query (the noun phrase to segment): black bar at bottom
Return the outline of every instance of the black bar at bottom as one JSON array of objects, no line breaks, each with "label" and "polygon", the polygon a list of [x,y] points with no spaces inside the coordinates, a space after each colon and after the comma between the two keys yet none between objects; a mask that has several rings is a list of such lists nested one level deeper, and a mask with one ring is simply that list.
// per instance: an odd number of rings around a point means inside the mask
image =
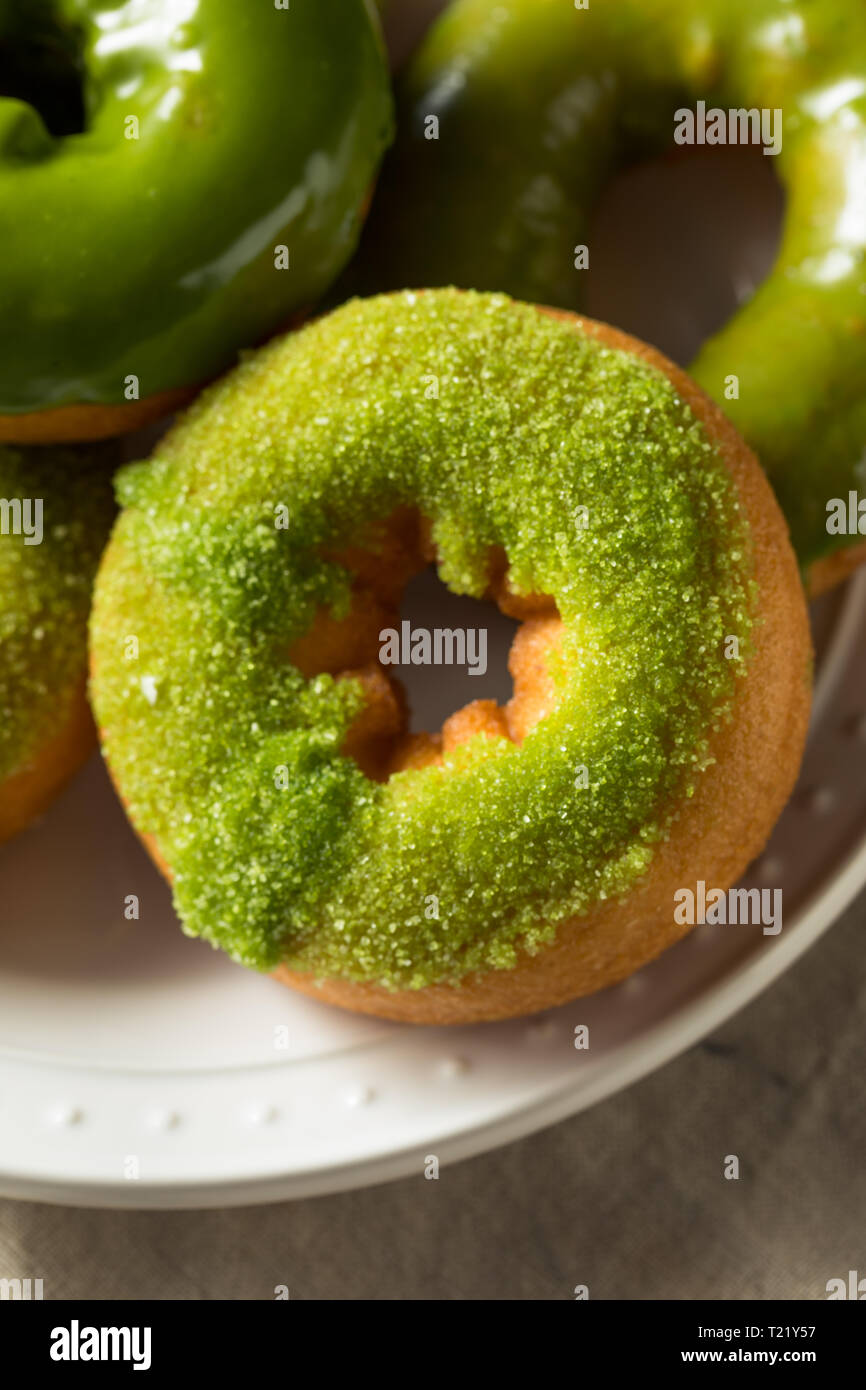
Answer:
[{"label": "black bar at bottom", "polygon": [[[325,1306],[292,1298],[258,1302],[0,1301],[0,1335],[20,1385],[27,1371],[54,1379],[97,1378],[107,1369],[114,1378],[128,1374],[142,1382],[147,1375],[160,1384],[164,1376],[188,1369],[225,1377],[236,1372],[258,1375],[272,1365],[290,1380],[304,1374],[303,1363],[313,1352],[333,1379],[335,1361],[341,1357],[358,1373],[383,1369],[383,1351],[390,1346],[407,1375],[406,1348],[413,1345],[412,1315],[402,1314],[399,1330],[391,1315],[381,1321],[368,1303],[360,1316],[347,1301]],[[858,1311],[837,1306],[843,1299],[812,1302],[592,1302],[575,1298],[567,1316],[551,1326],[576,1341],[565,1344],[575,1365],[604,1367],[607,1372],[716,1366],[812,1367],[824,1376],[858,1363],[866,1324]],[[512,1357],[519,1346],[527,1357],[526,1327],[514,1320],[508,1333],[498,1317],[489,1329],[483,1320],[466,1328],[484,1360],[486,1380],[497,1353]],[[426,1381],[439,1361],[446,1376],[454,1375],[454,1351],[439,1312],[423,1333],[418,1345]],[[293,1345],[303,1358],[295,1363]]]}]

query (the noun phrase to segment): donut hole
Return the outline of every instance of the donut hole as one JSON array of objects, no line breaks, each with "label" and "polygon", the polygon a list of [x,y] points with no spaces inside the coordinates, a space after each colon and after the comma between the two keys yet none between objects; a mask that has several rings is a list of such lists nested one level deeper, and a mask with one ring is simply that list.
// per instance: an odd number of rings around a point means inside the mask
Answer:
[{"label": "donut hole", "polygon": [[[502,611],[492,599],[479,600],[455,594],[441,580],[433,564],[408,582],[399,611],[401,639],[408,631],[401,625],[408,624],[409,640],[401,643],[401,655],[412,655],[415,634],[421,634],[419,655],[426,656],[423,634],[430,633],[429,654],[434,660],[418,664],[402,663],[392,668],[406,688],[410,712],[409,731],[414,734],[441,730],[451,715],[478,701],[501,706],[513,697],[513,684],[508,668],[509,651],[520,624]],[[456,634],[454,638],[435,638],[436,632]]]},{"label": "donut hole", "polygon": [[0,97],[12,97],[24,102],[36,110],[50,134],[59,137],[83,133],[86,126],[84,42],[81,30],[57,17],[44,16],[34,20],[26,33],[0,33]]},{"label": "donut hole", "polygon": [[683,367],[693,360],[702,342],[722,327],[771,270],[780,245],[785,204],[784,190],[775,170],[776,161],[755,145],[688,146],[627,168],[607,184],[593,212],[586,240],[590,250],[581,306],[589,316],[612,324],[655,345]]},{"label": "donut hole", "polygon": [[391,641],[401,664],[384,668],[404,692],[406,725],[393,744],[381,777],[441,763],[460,746],[478,737],[489,740],[491,753],[504,741],[516,746],[554,706],[558,697],[547,661],[565,632],[553,600],[547,596],[518,597],[508,591],[507,570],[493,554],[490,563],[491,582],[489,598],[480,600],[454,594],[440,579],[434,566],[427,568],[407,585],[399,613],[399,643]]},{"label": "donut hole", "polygon": [[349,612],[339,617],[326,607],[319,610],[306,634],[294,642],[288,657],[307,679],[325,673],[360,684],[364,704],[344,739],[342,750],[373,780],[385,781],[394,773],[439,763],[460,745],[479,735],[516,744],[553,708],[556,698],[547,658],[560,641],[564,630],[553,599],[544,595],[519,596],[509,591],[507,558],[501,550],[492,550],[488,559],[489,595],[481,600],[453,593],[442,581],[434,564],[429,523],[408,508],[401,508],[351,545],[329,553],[353,574]]}]

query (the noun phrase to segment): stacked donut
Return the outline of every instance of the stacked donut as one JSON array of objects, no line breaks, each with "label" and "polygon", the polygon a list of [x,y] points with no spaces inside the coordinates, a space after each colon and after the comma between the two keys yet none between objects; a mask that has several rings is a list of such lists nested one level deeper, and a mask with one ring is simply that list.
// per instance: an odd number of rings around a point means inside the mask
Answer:
[{"label": "stacked donut", "polygon": [[[726,889],[762,848],[796,781],[809,716],[811,652],[802,573],[819,585],[850,567],[850,536],[835,555],[818,524],[825,487],[850,483],[863,447],[864,206],[844,177],[866,149],[866,110],[846,71],[866,85],[866,18],[856,0],[802,7],[802,52],[752,42],[788,4],[616,0],[583,12],[546,0],[456,0],[402,79],[403,125],[353,278],[375,293],[301,324],[350,257],[391,122],[381,39],[362,0],[246,8],[202,0],[183,26],[164,0],[138,6],[135,30],[115,4],[61,0],[31,9],[0,0],[0,33],[27,55],[0,107],[0,175],[20,197],[0,199],[4,318],[21,326],[0,371],[0,488],[19,500],[20,534],[0,537],[0,705],[0,835],[21,828],[86,752],[85,633],[91,581],[101,554],[90,626],[90,695],[109,771],[130,820],[171,886],[182,926],[249,966],[330,1003],[408,1022],[447,1023],[500,1018],[544,1008],[621,980],[688,930],[673,913],[677,888],[700,879]],[[781,107],[793,117],[780,165],[792,194],[780,265],[755,297],[699,356],[692,379],[644,343],[572,311],[558,257],[602,179],[592,148],[622,156],[639,106],[649,145],[660,142],[673,91],[722,104]],[[453,712],[440,731],[412,732],[405,692],[381,654],[409,578],[432,563],[448,587],[517,618],[510,701],[478,700]],[[65,445],[135,429],[196,397],[147,458],[115,473],[119,513],[106,547],[115,445],[74,453]],[[803,170],[834,167],[818,219]],[[486,174],[490,238],[478,240],[475,187]],[[556,215],[538,216],[538,179],[556,191]],[[34,91],[49,70],[56,104],[36,112]],[[733,372],[745,387],[730,409],[719,382]],[[526,92],[554,120],[554,131],[529,120]],[[513,83],[508,66],[524,53],[532,70]],[[34,541],[37,496],[45,505],[42,545]],[[581,109],[565,108],[578,79]]]},{"label": "stacked donut", "polygon": [[551,0],[454,0],[413,57],[398,83],[398,132],[349,284],[360,294],[419,283],[505,291],[524,299],[580,313],[587,283],[580,252],[591,255],[591,213],[606,185],[622,167],[648,155],[685,156],[687,144],[746,142],[761,150],[783,186],[786,204],[780,247],[771,272],[721,329],[704,342],[689,370],[694,380],[719,404],[759,457],[781,504],[810,593],[820,593],[866,559],[866,543],[858,532],[828,533],[826,502],[862,488],[866,427],[866,223],[862,184],[866,149],[866,9],[861,0],[612,0],[579,8]]}]

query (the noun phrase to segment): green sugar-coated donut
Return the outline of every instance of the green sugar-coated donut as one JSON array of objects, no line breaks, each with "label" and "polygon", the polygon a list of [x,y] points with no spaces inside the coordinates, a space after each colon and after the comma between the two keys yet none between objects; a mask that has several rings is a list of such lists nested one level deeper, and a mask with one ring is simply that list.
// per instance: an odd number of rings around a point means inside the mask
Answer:
[{"label": "green sugar-coated donut", "polygon": [[[252,0],[0,0],[0,438],[22,440],[95,436],[118,428],[118,407],[134,426],[142,415],[134,404],[201,383],[232,363],[239,347],[251,346],[315,301],[342,267],[355,245],[362,212],[391,127],[391,99],[382,46],[372,10],[361,0],[292,0],[291,6]],[[87,409],[96,417],[82,420],[68,412]]]},{"label": "green sugar-coated donut", "polygon": [[[636,885],[711,758],[710,741],[751,679],[753,648],[769,618],[756,616],[754,539],[778,562],[776,612],[799,636],[776,652],[778,703],[757,731],[789,791],[804,729],[790,702],[806,704],[807,640],[799,582],[780,516],[751,454],[743,466],[760,500],[748,516],[716,440],[661,369],[507,297],[444,290],[356,301],[258,353],[200,398],[148,461],[119,474],[121,514],[99,573],[92,623],[92,695],[108,763],[132,820],[172,879],[183,926],[259,970],[278,966],[393,991],[415,991],[489,970],[506,972],[551,941],[560,922]],[[507,738],[473,737],[439,764],[372,781],[341,749],[366,700],[361,680],[330,674],[302,673],[291,657],[323,608],[339,619],[389,590],[385,551],[379,568],[361,563],[356,550],[382,519],[416,512],[428,521],[442,579],[458,594],[485,595],[496,554],[505,554],[512,593],[553,595],[565,629],[560,651],[549,660],[557,705],[517,746]],[[730,830],[736,855],[766,830],[766,774],[757,770],[746,822]],[[139,659],[125,659],[129,634],[137,638]],[[781,745],[773,730],[789,719]]]},{"label": "green sugar-coated donut", "polygon": [[96,742],[85,696],[87,669],[87,623],[93,579],[115,512],[111,477],[112,451],[0,448],[0,839],[5,839],[40,811]]},{"label": "green sugar-coated donut", "polygon": [[[689,372],[735,423],[770,474],[803,567],[863,537],[827,535],[827,500],[866,490],[866,8],[862,0],[593,0],[583,9],[563,0],[456,0],[426,38],[399,85],[399,139],[383,172],[354,287],[366,292],[424,284],[500,290],[540,303],[578,309],[585,277],[575,266],[575,248],[587,242],[588,218],[605,183],[623,165],[674,146],[678,110],[763,111],[780,114],[781,152],[768,156],[788,196],[777,263],[754,295],[701,350]],[[733,376],[739,379],[739,399],[731,398]]]}]

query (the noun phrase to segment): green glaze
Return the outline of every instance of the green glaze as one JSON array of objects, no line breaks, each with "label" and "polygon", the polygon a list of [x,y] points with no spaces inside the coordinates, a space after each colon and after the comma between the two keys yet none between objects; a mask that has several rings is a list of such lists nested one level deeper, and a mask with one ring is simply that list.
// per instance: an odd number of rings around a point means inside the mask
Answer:
[{"label": "green glaze", "polygon": [[[770,473],[803,565],[856,538],[827,536],[826,501],[866,487],[866,4],[861,0],[594,0],[582,11],[566,0],[456,0],[427,38],[402,81],[398,103],[402,133],[383,175],[353,288],[366,292],[415,285],[452,284],[507,292],[534,302],[579,309],[582,276],[574,267],[574,246],[587,240],[588,219],[604,183],[623,165],[674,146],[674,111],[705,101],[708,107],[782,109],[783,150],[770,159],[788,194],[783,239],[775,267],[750,301],[703,348],[689,370],[744,434]],[[739,377],[739,399],[726,399],[725,380],[731,373]],[[439,116],[439,140],[424,138],[427,116]]]},{"label": "green glaze", "polygon": [[[110,463],[117,461],[109,450],[21,449],[1,448],[0,453],[0,782],[23,768],[41,744],[61,729],[87,676],[87,623],[93,579],[115,514]],[[16,513],[2,504],[42,500],[42,538],[39,544],[26,544],[24,535],[15,526]],[[39,536],[31,525],[33,540]]]},{"label": "green glaze", "polygon": [[[73,404],[125,402],[126,376],[138,376],[140,396],[204,381],[233,362],[238,348],[255,344],[322,293],[349,257],[358,236],[361,212],[391,130],[391,102],[380,37],[364,0],[293,0],[288,10],[257,0],[0,0],[0,415]],[[289,269],[276,267],[278,246],[288,247]]]},{"label": "green glaze", "polygon": [[[632,885],[668,828],[672,797],[685,794],[705,765],[707,733],[718,724],[747,665],[753,600],[749,536],[725,468],[696,418],[659,371],[507,298],[442,291],[353,302],[261,351],[201,398],[149,461],[120,473],[122,511],[98,581],[93,621],[94,701],[108,759],[137,830],[154,837],[173,873],[176,902],[183,924],[246,964],[268,969],[281,960],[306,971],[410,987],[460,978],[471,969],[512,967],[518,942],[532,951],[550,939],[558,921]],[[432,520],[441,576],[456,593],[484,595],[492,546],[504,546],[516,590],[554,595],[567,631],[553,670],[559,705],[520,745],[476,736],[438,767],[402,772],[383,784],[369,781],[339,747],[361,699],[356,681],[302,677],[286,655],[323,603],[345,612],[351,575],[322,557],[404,503]],[[722,642],[738,635],[743,661],[726,661]],[[139,660],[124,657],[129,633],[139,638]],[[282,505],[291,511],[287,530],[274,525]]]}]

